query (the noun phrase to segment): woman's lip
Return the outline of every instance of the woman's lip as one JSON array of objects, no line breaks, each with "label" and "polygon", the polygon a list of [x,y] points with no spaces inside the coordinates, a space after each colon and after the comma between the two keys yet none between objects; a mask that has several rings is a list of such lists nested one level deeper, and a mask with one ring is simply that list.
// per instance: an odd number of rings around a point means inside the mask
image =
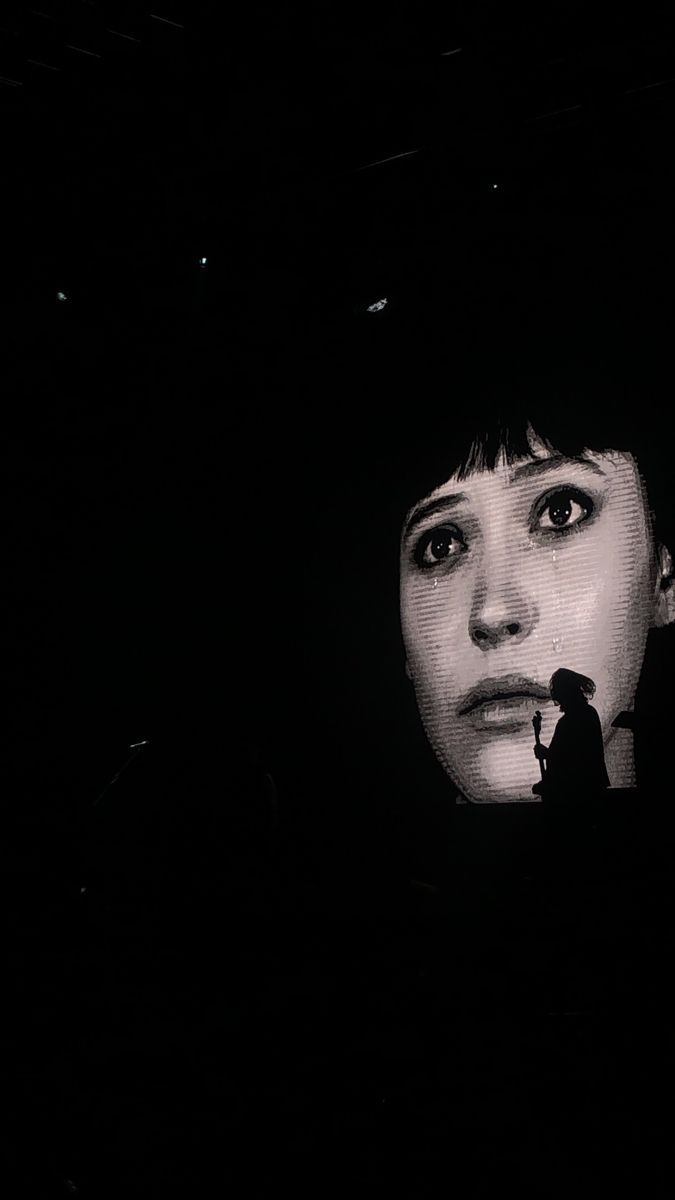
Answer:
[{"label": "woman's lip", "polygon": [[488,699],[471,709],[465,717],[472,725],[486,731],[493,729],[500,732],[512,732],[530,725],[535,712],[542,704],[541,700],[535,697],[524,695]]},{"label": "woman's lip", "polygon": [[550,693],[548,688],[523,675],[514,672],[506,675],[483,678],[460,699],[457,712],[461,715],[468,714],[481,705],[497,699],[528,698],[538,701],[550,700]]}]

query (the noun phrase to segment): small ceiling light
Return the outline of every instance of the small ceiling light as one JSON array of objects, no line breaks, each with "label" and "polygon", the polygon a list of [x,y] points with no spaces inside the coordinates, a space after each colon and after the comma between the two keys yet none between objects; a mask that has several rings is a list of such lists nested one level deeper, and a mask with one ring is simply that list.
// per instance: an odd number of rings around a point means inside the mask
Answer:
[{"label": "small ceiling light", "polygon": [[498,184],[497,183],[493,183],[492,187],[494,191],[495,190],[498,188]]},{"label": "small ceiling light", "polygon": [[207,262],[207,258],[205,257],[200,257],[199,260],[199,265],[203,267],[206,266]]},{"label": "small ceiling light", "polygon": [[67,298],[66,294],[60,291],[58,291],[56,295],[58,301],[65,301]]},{"label": "small ceiling light", "polygon": [[388,302],[387,298],[383,298],[368,306],[366,310],[368,312],[378,312],[382,310],[386,306]]}]

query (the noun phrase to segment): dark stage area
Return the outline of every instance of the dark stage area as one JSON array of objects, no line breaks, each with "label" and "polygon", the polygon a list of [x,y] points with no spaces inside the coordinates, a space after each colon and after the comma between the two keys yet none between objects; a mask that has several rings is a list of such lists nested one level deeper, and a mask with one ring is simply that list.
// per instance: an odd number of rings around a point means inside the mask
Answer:
[{"label": "dark stage area", "polygon": [[[644,820],[640,794],[612,795],[590,823],[586,814],[549,826],[540,805],[455,811],[446,878],[418,879],[405,873],[405,853],[378,858],[372,829],[367,866],[353,863],[344,836],[308,863],[262,776],[251,774],[232,786],[227,818],[204,799],[204,781],[185,770],[178,789],[155,777],[150,760],[117,783],[116,807],[92,809],[61,830],[19,821],[5,834],[8,1006],[4,1061],[13,1117],[4,1132],[5,1177],[24,1195],[69,1194],[56,1183],[72,1176],[81,1195],[174,1194],[246,1180],[262,1196],[286,1179],[308,1196],[330,1168],[331,1185],[386,1184],[408,1195],[425,1195],[449,1167],[468,1195],[484,1195],[507,1177],[528,1195],[590,1194],[627,1180],[665,1197],[669,1189],[669,1079],[673,1061],[671,839],[662,819]],[[136,814],[133,844],[128,839],[130,809]]]}]

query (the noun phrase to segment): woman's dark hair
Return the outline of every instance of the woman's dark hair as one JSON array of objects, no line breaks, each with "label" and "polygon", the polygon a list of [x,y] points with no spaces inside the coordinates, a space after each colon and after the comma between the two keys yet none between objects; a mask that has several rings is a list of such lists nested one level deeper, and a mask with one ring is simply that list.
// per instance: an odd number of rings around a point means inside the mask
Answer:
[{"label": "woman's dark hair", "polygon": [[331,378],[322,394],[340,479],[344,480],[347,496],[363,496],[362,512],[375,502],[379,516],[395,522],[398,532],[411,506],[457,472],[460,479],[474,469],[492,469],[503,452],[508,462],[532,456],[531,429],[552,449],[567,457],[614,451],[632,454],[644,481],[657,537],[669,544],[675,526],[670,485],[673,446],[663,427],[663,415],[670,407],[668,340],[658,321],[640,322],[636,315],[596,309],[579,295],[573,307],[532,298],[531,310],[524,311],[522,299],[512,312],[486,304],[479,314],[444,308],[423,315],[402,305],[399,312],[384,311],[380,328],[364,324],[331,365]]}]

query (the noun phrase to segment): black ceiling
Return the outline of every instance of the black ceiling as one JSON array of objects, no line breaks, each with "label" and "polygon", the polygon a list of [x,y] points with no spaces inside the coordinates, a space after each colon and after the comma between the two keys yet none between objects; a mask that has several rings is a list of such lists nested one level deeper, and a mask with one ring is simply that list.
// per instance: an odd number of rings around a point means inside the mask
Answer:
[{"label": "black ceiling", "polygon": [[[42,316],[50,330],[70,324],[162,340],[168,328],[193,329],[211,313],[254,338],[261,327],[281,329],[288,314],[331,322],[340,312],[346,319],[372,300],[410,290],[429,265],[454,268],[500,259],[508,242],[523,257],[554,253],[561,261],[607,242],[612,256],[667,260],[671,252],[672,134],[675,111],[675,10],[666,4],[599,16],[580,3],[553,3],[534,10],[468,0],[444,8],[412,2],[291,6],[257,3],[228,8],[157,0],[157,12],[133,4],[92,0],[37,0],[7,7],[0,34],[0,88],[5,154],[5,230],[3,309],[5,329],[32,326]],[[53,317],[58,291],[67,296],[69,313]],[[208,271],[199,271],[199,255],[208,256]]]},{"label": "black ceiling", "polygon": [[[468,0],[443,8],[411,2],[298,6],[256,3],[228,8],[157,0],[156,10],[114,0],[37,0],[6,7],[0,34],[0,101],[4,140],[4,284],[1,304],[6,347],[26,337],[59,344],[67,332],[80,347],[107,340],[111,363],[131,337],[148,348],[202,334],[220,345],[226,329],[239,351],[268,333],[285,344],[289,322],[320,322],[338,331],[374,300],[422,291],[435,271],[443,293],[469,274],[483,288],[488,270],[505,261],[589,259],[632,260],[651,274],[641,291],[669,295],[675,99],[675,10],[666,4],[599,16],[582,3],[553,3],[534,10]],[[510,289],[514,270],[502,269]]]},{"label": "black ceiling", "polygon": [[468,0],[444,8],[412,2],[291,6],[255,3],[230,9],[157,0],[157,13],[129,3],[88,0],[39,0],[8,6],[0,30],[0,88],[10,209],[40,217],[49,239],[58,219],[77,235],[83,224],[99,243],[173,232],[183,245],[221,236],[223,206],[245,216],[251,196],[288,183],[348,176],[373,163],[400,155],[429,156],[488,174],[513,169],[523,148],[602,123],[605,132],[648,114],[657,124],[675,97],[675,13],[668,4],[594,17],[587,4],[565,2],[525,9]]}]

